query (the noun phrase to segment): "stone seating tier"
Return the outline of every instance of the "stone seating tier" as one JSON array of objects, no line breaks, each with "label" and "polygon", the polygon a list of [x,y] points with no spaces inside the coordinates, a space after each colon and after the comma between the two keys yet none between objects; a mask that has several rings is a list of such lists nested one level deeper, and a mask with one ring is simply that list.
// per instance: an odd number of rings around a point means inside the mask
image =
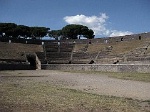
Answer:
[{"label": "stone seating tier", "polygon": [[71,54],[72,53],[62,52],[53,52],[55,53],[51,52],[47,52],[46,54],[47,58],[51,58],[55,59],[60,58],[65,58],[63,59],[67,58],[70,58]]},{"label": "stone seating tier", "polygon": [[73,53],[73,59],[81,59],[79,60],[84,59],[89,59],[90,57],[88,53],[80,52],[78,53]]}]

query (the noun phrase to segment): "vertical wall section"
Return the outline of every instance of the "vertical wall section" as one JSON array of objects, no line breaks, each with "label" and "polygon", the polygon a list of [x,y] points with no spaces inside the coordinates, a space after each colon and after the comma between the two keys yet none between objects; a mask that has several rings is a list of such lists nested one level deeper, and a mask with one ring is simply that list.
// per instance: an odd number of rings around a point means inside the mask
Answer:
[{"label": "vertical wall section", "polygon": [[101,64],[103,65],[97,64],[46,64],[48,65],[44,64],[46,65],[42,65],[42,69],[49,70],[59,70],[74,71],[96,71],[111,72],[131,72],[146,73],[150,73],[150,66],[149,64],[145,65],[147,64],[144,65],[140,64],[142,65],[122,64],[115,65],[113,64]]}]

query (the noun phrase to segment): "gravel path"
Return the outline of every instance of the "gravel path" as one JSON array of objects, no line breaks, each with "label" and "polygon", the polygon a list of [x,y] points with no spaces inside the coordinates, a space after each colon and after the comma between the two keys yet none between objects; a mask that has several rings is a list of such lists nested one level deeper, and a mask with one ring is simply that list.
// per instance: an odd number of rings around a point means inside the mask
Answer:
[{"label": "gravel path", "polygon": [[85,91],[91,93],[99,94],[102,95],[106,95],[122,97],[137,99],[142,100],[150,100],[150,83],[142,82],[138,81],[124,80],[107,77],[108,76],[102,75],[89,74],[81,73],[73,73],[57,71],[47,70],[38,70],[36,71],[6,71],[0,72],[0,79],[8,77],[14,78],[14,80],[17,76],[17,79],[20,78],[35,81],[42,82],[44,82],[42,81],[51,83],[49,84],[60,85],[67,88],[75,89]]}]

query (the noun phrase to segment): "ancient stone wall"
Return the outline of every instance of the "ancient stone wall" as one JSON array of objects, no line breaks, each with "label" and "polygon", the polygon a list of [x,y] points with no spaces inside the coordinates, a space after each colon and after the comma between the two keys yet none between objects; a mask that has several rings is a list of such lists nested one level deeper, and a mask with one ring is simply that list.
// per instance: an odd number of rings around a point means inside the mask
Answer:
[{"label": "ancient stone wall", "polygon": [[[89,40],[92,42],[90,43],[102,43],[106,42],[106,39],[108,43],[115,42],[125,41],[129,41],[135,39],[140,39],[150,37],[150,32],[147,33],[145,33],[135,34],[123,36],[109,37],[98,38],[92,39],[77,39],[73,40],[74,39],[64,40],[59,40],[62,42],[72,42],[84,44],[89,43]],[[11,39],[7,37],[1,37],[0,40],[2,42],[9,42],[11,40],[12,43],[20,43],[35,44],[40,44],[41,46],[42,42],[59,42],[56,40],[47,40],[31,39],[22,39],[24,38],[15,39],[11,38]]]},{"label": "ancient stone wall", "polygon": [[136,64],[137,65],[131,64],[117,64],[119,65],[111,64],[101,64],[103,65],[97,64],[50,64],[46,65],[47,64],[43,65],[42,64],[42,69],[49,70],[58,70],[73,71],[96,71],[111,72],[131,72],[146,73],[150,73],[150,64],[141,65],[139,64],[140,65]]},{"label": "ancient stone wall", "polygon": [[20,64],[22,63],[18,64],[20,63],[12,64],[4,63],[0,63],[0,70],[31,70],[32,69],[30,65],[31,64]]}]

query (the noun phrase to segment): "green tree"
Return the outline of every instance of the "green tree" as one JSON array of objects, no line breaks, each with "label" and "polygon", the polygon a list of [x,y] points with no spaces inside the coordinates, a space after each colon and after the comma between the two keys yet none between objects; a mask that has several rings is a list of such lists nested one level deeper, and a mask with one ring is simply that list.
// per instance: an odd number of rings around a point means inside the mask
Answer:
[{"label": "green tree", "polygon": [[0,32],[5,33],[5,35],[9,37],[9,36],[13,36],[14,32],[14,29],[18,26],[16,24],[12,23],[0,23]]},{"label": "green tree", "polygon": [[73,24],[69,24],[71,25],[66,25],[66,26],[62,28],[62,35],[64,38],[73,39],[77,39],[78,37],[79,35],[79,37],[83,36],[90,39],[95,37],[94,36],[93,34],[94,34],[93,30],[87,28],[89,27],[81,25]]},{"label": "green tree", "polygon": [[30,29],[30,27],[22,25],[18,25],[14,30],[14,32],[13,36],[16,37],[20,36],[25,37],[23,38],[30,37],[31,36]]},{"label": "green tree", "polygon": [[62,35],[62,31],[60,30],[51,30],[53,31],[49,31],[49,37],[52,37],[56,39],[57,41],[59,36],[60,37]]},{"label": "green tree", "polygon": [[41,37],[39,38],[46,36],[48,32],[50,29],[51,28],[41,27],[30,27],[30,29],[31,37],[36,38],[37,37]]},{"label": "green tree", "polygon": [[41,27],[30,27],[23,25],[17,25],[14,23],[0,23],[0,31],[1,35],[2,33],[6,33],[4,34],[8,37],[12,36],[10,37],[18,38],[16,37],[21,36],[25,38],[28,37],[32,37],[36,38],[37,37],[41,37],[39,38],[46,36],[47,34],[50,29],[51,28]]}]

